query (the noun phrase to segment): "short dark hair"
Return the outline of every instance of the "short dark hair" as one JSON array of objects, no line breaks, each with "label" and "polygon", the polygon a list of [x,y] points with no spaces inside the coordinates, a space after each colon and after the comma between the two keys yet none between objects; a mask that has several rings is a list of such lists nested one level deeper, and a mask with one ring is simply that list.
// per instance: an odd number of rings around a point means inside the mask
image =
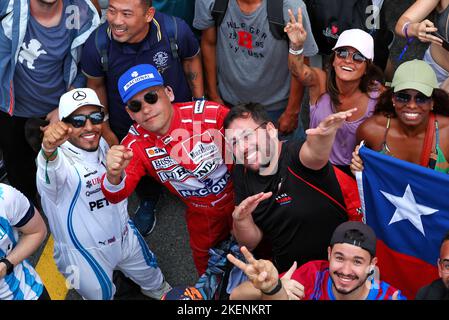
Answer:
[{"label": "short dark hair", "polygon": [[442,246],[444,242],[449,240],[449,231],[448,231],[443,238],[441,242],[441,244]]},{"label": "short dark hair", "polygon": [[264,109],[264,106],[258,103],[253,103],[252,102],[248,103],[240,104],[232,108],[225,118],[224,121],[224,128],[227,129],[235,119],[245,119],[250,118],[254,120],[258,125],[265,123],[272,122],[271,118],[269,117],[267,113]]}]

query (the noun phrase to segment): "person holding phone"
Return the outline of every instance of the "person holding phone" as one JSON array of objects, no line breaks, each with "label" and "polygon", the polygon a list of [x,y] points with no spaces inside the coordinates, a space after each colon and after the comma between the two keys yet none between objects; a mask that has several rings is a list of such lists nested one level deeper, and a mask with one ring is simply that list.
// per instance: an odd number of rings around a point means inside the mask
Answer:
[{"label": "person holding phone", "polygon": [[[430,43],[429,47],[425,53],[423,60],[427,62],[436,73],[439,87],[449,92],[449,7],[449,0],[417,0],[410,8],[405,11],[398,21],[395,28],[395,32],[409,41],[415,37],[419,39],[421,42]],[[434,22],[425,18],[435,10]]]}]

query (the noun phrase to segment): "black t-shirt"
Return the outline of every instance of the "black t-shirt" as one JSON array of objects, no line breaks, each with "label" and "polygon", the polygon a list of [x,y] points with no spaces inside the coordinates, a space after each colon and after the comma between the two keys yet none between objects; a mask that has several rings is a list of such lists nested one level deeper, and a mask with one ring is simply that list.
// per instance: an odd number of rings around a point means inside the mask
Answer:
[{"label": "black t-shirt", "polygon": [[[299,161],[299,151],[303,143],[291,141],[283,144],[280,157],[278,171],[272,176],[262,176],[255,172],[245,169],[243,165],[236,165],[233,172],[236,201],[237,205],[249,196],[262,192],[273,191],[273,196],[259,204],[253,214],[253,219],[266,238],[270,240],[273,248],[274,262],[280,272],[287,271],[295,260],[300,265],[312,260],[327,260],[327,250],[333,232],[338,225],[348,220],[343,197],[332,167],[329,163],[323,168],[317,171],[306,168]],[[336,200],[337,204],[321,193],[318,189],[322,190]]]},{"label": "black t-shirt", "polygon": [[443,283],[442,279],[437,279],[430,284],[426,286],[421,288],[416,295],[415,301],[416,300],[449,300],[449,289],[445,287],[444,283]]}]

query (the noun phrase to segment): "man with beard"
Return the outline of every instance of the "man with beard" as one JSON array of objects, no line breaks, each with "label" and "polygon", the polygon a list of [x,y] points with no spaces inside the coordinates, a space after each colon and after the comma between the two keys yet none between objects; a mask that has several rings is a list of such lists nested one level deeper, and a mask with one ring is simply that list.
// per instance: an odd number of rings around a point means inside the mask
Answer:
[{"label": "man with beard", "polygon": [[440,278],[435,280],[430,284],[420,289],[417,294],[415,300],[449,300],[449,231],[443,239],[440,250],[440,256],[438,260],[438,270]]},{"label": "man with beard", "polygon": [[287,271],[295,260],[300,265],[309,261],[326,259],[326,252],[332,233],[339,224],[348,220],[348,211],[336,172],[329,163],[328,159],[337,130],[352,113],[354,109],[330,115],[320,123],[317,128],[307,130],[307,141],[289,141],[285,143],[279,141],[276,128],[262,108],[256,104],[246,104],[232,108],[224,122],[227,146],[234,155],[236,162],[233,173],[236,205],[233,215],[233,233],[240,245],[245,245],[251,250],[257,247],[264,237],[272,244],[274,264],[282,272]]},{"label": "man with beard", "polygon": [[95,92],[88,88],[80,88],[68,92],[61,96],[59,107],[59,122],[52,124],[45,130],[41,151],[38,157],[37,187],[42,199],[42,206],[47,217],[55,242],[54,258],[59,270],[84,299],[106,300],[113,299],[116,288],[112,281],[113,271],[117,268],[139,285],[143,294],[158,300],[171,288],[165,280],[154,256],[128,216],[126,200],[113,204],[108,202],[102,192],[100,185],[101,177],[106,170],[105,165],[108,148],[106,141],[101,137],[104,118],[104,110]]},{"label": "man with beard", "polygon": [[[377,281],[374,277],[377,260],[375,256],[376,248],[376,237],[374,231],[367,225],[361,222],[348,221],[338,226],[332,236],[328,250],[328,261],[310,261],[293,272],[290,278],[298,282],[296,295],[302,300],[406,300],[399,291],[383,281]],[[249,264],[247,264],[228,254],[229,260],[247,274],[251,282],[245,282],[231,292],[231,299],[248,299],[287,300],[289,296],[278,276],[278,271],[269,260],[255,260],[246,248],[242,248],[242,252]]]}]

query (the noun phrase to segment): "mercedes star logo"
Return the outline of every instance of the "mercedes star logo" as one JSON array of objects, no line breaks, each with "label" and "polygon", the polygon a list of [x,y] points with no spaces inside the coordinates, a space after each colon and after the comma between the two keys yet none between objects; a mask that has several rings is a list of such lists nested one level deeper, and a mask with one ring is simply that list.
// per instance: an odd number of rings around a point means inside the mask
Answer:
[{"label": "mercedes star logo", "polygon": [[79,101],[84,100],[86,98],[86,94],[82,91],[75,91],[73,95],[72,96],[74,100]]}]

